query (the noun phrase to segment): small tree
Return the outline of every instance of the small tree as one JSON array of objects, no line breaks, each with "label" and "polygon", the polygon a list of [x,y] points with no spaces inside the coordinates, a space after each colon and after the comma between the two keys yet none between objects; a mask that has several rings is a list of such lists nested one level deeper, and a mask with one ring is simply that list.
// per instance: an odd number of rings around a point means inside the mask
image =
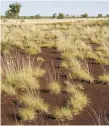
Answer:
[{"label": "small tree", "polygon": [[13,18],[14,16],[14,14],[9,10],[8,9],[5,13],[6,18]]},{"label": "small tree", "polygon": [[22,4],[15,2],[17,3],[13,3],[9,5],[9,7],[10,9],[5,12],[6,17],[9,18],[16,18],[16,20],[18,16],[20,11],[21,5]]},{"label": "small tree", "polygon": [[40,14],[39,14],[35,15],[36,20],[37,19],[40,19],[41,18]]},{"label": "small tree", "polygon": [[65,17],[63,13],[59,13],[57,18],[60,19],[64,19],[64,17]]},{"label": "small tree", "polygon": [[88,16],[88,14],[86,13],[84,14],[82,14],[81,17],[83,18],[87,18]]},{"label": "small tree", "polygon": [[109,14],[107,14],[106,17],[109,18]]},{"label": "small tree", "polygon": [[102,16],[102,14],[98,14],[98,16],[96,17],[101,18]]},{"label": "small tree", "polygon": [[67,15],[66,13],[65,18],[69,18],[70,17],[68,13]]},{"label": "small tree", "polygon": [[72,18],[75,18],[75,15],[71,15]]},{"label": "small tree", "polygon": [[53,18],[57,18],[57,14],[55,12],[52,17]]}]

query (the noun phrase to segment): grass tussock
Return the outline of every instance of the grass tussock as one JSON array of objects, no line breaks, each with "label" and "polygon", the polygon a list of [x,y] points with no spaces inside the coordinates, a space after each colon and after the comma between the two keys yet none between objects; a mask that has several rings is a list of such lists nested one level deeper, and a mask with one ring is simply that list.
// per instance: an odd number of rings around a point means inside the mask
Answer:
[{"label": "grass tussock", "polygon": [[[13,89],[13,87],[15,91],[16,89],[16,92],[20,90],[21,92],[21,90],[24,91],[28,89],[28,88],[31,89],[39,89],[40,87],[38,79],[33,76],[36,75],[32,70],[33,69],[31,69],[27,67],[25,68],[24,68],[20,70],[14,72],[12,71],[6,71],[6,75],[4,81],[3,79],[3,83],[4,85],[2,86],[11,87],[8,89]],[[5,92],[6,91],[5,89],[7,88],[4,88]]]},{"label": "grass tussock", "polygon": [[23,121],[32,120],[37,117],[37,114],[34,112],[35,111],[30,108],[22,108],[24,109],[20,109],[19,111],[21,118]]},{"label": "grass tussock", "polygon": [[80,91],[75,91],[77,92],[73,94],[75,95],[71,97],[70,102],[73,108],[73,110],[72,110],[74,114],[75,115],[79,114],[84,108],[85,107],[88,105],[89,101],[89,100],[86,95],[82,92]]},{"label": "grass tussock", "polygon": [[100,81],[104,83],[107,83],[105,82],[109,83],[109,74],[103,74],[105,75],[101,75],[99,78]]},{"label": "grass tussock", "polygon": [[67,86],[66,91],[71,94],[75,93],[79,90],[84,90],[84,87],[80,84],[76,83],[78,84],[74,84],[67,82],[66,81]]},{"label": "grass tussock", "polygon": [[71,109],[66,107],[62,107],[60,108],[56,108],[53,114],[57,119],[62,120],[66,119],[70,120],[71,119],[72,121],[73,115]]},{"label": "grass tussock", "polygon": [[49,84],[49,88],[52,93],[59,94],[61,91],[61,87],[59,83],[54,81],[53,82]]},{"label": "grass tussock", "polygon": [[84,89],[82,85],[80,84],[72,84],[72,83],[68,81],[66,82],[67,86],[67,87],[66,91],[71,95],[69,102],[69,106],[70,104],[73,115],[77,115],[78,114],[89,104],[89,100],[87,96],[88,95],[85,95],[83,91]]},{"label": "grass tussock", "polygon": [[37,57],[36,61],[37,59],[37,62],[41,62],[41,63],[45,61],[42,57]]},{"label": "grass tussock", "polygon": [[63,106],[59,108],[56,108],[53,113],[53,115],[57,118],[55,119],[62,120],[66,119],[70,120],[70,119],[72,120],[74,116],[80,114],[81,111],[89,104],[89,100],[87,96],[88,95],[85,95],[83,91],[84,89],[82,85],[80,84],[72,84],[71,82],[67,81],[65,82],[67,86],[66,90],[69,95],[70,96],[66,107],[63,107]]},{"label": "grass tussock", "polygon": [[45,112],[48,112],[49,106],[47,103],[45,103],[43,99],[38,96],[33,95],[29,94],[27,94],[25,95],[20,98],[20,102],[24,104],[28,107],[29,107],[35,111],[38,110]]},{"label": "grass tussock", "polygon": [[90,74],[87,69],[80,68],[82,67],[80,66],[79,68],[79,64],[77,67],[73,67],[71,70],[71,72],[69,76],[71,78],[83,80],[93,82],[94,79],[93,78]]},{"label": "grass tussock", "polygon": [[7,93],[13,94],[17,94],[25,92],[28,90],[32,89],[33,90],[38,90],[40,87],[39,77],[43,76],[45,74],[45,70],[41,68],[40,69],[40,65],[36,67],[33,67],[33,66],[30,61],[30,59],[27,60],[27,61],[20,59],[16,59],[16,60],[15,62],[14,58],[10,60],[10,56],[8,60],[7,56],[6,58],[2,59],[3,64],[2,69],[3,76],[2,83],[2,90]]}]

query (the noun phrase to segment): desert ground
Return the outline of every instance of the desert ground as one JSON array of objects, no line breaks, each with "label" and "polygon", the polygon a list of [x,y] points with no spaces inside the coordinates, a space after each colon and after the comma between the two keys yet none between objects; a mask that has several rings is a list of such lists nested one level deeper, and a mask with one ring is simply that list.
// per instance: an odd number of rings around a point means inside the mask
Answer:
[{"label": "desert ground", "polygon": [[28,20],[15,20],[9,19],[0,21],[1,27],[1,83],[1,124],[4,125],[68,125],[104,125],[109,124],[109,19],[105,18],[84,19],[66,19],[58,20],[60,19],[32,20],[28,19]]}]

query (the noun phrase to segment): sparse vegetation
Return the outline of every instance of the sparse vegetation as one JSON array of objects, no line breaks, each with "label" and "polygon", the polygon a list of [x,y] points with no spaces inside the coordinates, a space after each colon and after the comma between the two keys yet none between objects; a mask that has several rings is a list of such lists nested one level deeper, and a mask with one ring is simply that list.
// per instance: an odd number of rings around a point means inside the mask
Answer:
[{"label": "sparse vegetation", "polygon": [[[5,78],[2,80],[3,86],[2,85],[3,90],[7,93],[8,90],[6,89],[8,88],[10,89],[8,93],[12,91],[13,94],[16,90],[16,94],[18,91],[19,93],[22,92],[27,91],[28,87],[30,89],[39,89],[40,87],[38,79],[38,77],[44,76],[42,75],[46,72],[42,69],[38,68],[33,68],[33,66],[31,64],[27,65],[28,64],[23,64],[23,68],[19,68],[21,67],[19,66],[16,66],[16,63],[15,61],[11,61],[10,64],[7,60],[7,64],[8,65],[4,64],[3,69],[5,74]],[[18,62],[17,60],[17,63],[18,65],[21,65],[19,64],[18,63]],[[16,71],[16,67],[19,67],[17,69]],[[14,63],[13,65],[11,64]]]},{"label": "sparse vegetation", "polygon": [[37,117],[35,112],[33,112],[35,111],[30,108],[23,108],[22,110],[21,108],[19,112],[22,119],[22,120],[26,121],[24,120],[32,120]]},{"label": "sparse vegetation", "polygon": [[17,3],[13,3],[9,5],[9,7],[10,9],[5,12],[6,16],[6,17],[11,18],[17,18],[20,11],[21,5],[22,4],[15,2]]},{"label": "sparse vegetation", "polygon": [[75,93],[79,90],[83,90],[83,86],[80,84],[72,84],[68,82],[66,83],[67,85],[66,91],[71,94],[74,93]]},{"label": "sparse vegetation", "polygon": [[109,83],[109,74],[103,74],[105,75],[101,75],[99,78],[100,81],[105,83],[105,82]]},{"label": "sparse vegetation", "polygon": [[88,105],[89,101],[86,95],[80,91],[77,91],[73,94],[75,95],[71,97],[70,102],[73,107],[73,111],[72,109],[74,115],[76,115],[80,113],[84,108],[85,107]]},{"label": "sparse vegetation", "polygon": [[44,59],[41,57],[37,57],[37,61],[40,62],[44,62]]},{"label": "sparse vegetation", "polygon": [[71,78],[81,79],[84,80],[88,81],[93,82],[93,77],[91,77],[91,76],[87,71],[80,69],[74,69],[72,70],[73,72],[68,76]]},{"label": "sparse vegetation", "polygon": [[61,87],[59,83],[54,81],[53,82],[49,84],[49,87],[51,91],[52,92],[57,94],[60,93],[61,89]]},{"label": "sparse vegetation", "polygon": [[24,104],[28,107],[35,111],[38,110],[46,112],[48,112],[49,107],[47,103],[45,103],[43,99],[42,100],[39,96],[35,96],[30,94],[27,94],[25,95],[20,98],[20,102]]},{"label": "sparse vegetation", "polygon": [[[1,87],[3,92],[11,96],[16,96],[18,103],[22,105],[19,109],[19,113],[22,121],[35,120],[39,115],[37,112],[43,113],[47,115],[49,114],[56,118],[56,122],[57,121],[73,120],[75,116],[81,113],[84,109],[90,102],[88,97],[85,93],[85,85],[83,88],[83,84],[93,84],[93,86],[96,82],[105,83],[109,83],[109,73],[108,69],[109,65],[109,28],[106,26],[109,26],[109,21],[106,19],[102,19],[90,20],[88,18],[86,22],[84,19],[72,21],[70,20],[58,20],[61,19],[68,18],[71,16],[60,13],[58,15],[54,14],[52,18],[59,18],[55,21],[51,19],[51,22],[45,20],[45,21],[40,24],[39,20],[38,20],[32,24],[27,23],[27,20],[21,19],[20,23],[11,25],[8,20],[4,23],[8,23],[7,25],[3,24],[2,27],[2,39],[1,50],[2,72],[1,70],[2,83]],[[93,64],[100,66],[97,70],[102,68],[103,74],[98,77],[94,72]],[[57,98],[53,99],[53,104],[49,103],[49,95]],[[41,18],[40,14],[35,16],[36,20],[37,19]],[[85,13],[86,14],[80,15],[85,18],[89,16]],[[54,100],[58,100],[59,106],[54,102]],[[64,97],[62,102],[60,96]],[[51,63],[53,68],[51,68]],[[48,99],[43,99],[47,97]],[[18,13],[15,15],[18,16]]]},{"label": "sparse vegetation", "polygon": [[54,116],[58,119],[60,120],[69,119],[69,120],[73,118],[73,115],[71,110],[70,109],[70,108],[65,107],[67,108],[63,107],[61,108],[56,108],[56,110],[54,112]]}]

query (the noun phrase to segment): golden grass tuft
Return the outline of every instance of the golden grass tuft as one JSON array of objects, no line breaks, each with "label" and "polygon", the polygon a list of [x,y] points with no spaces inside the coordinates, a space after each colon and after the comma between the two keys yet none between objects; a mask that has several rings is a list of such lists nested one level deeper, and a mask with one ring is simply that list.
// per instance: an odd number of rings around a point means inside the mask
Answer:
[{"label": "golden grass tuft", "polygon": [[39,47],[35,48],[29,47],[30,48],[26,48],[25,51],[27,53],[32,55],[39,54],[37,53],[41,52]]},{"label": "golden grass tuft", "polygon": [[46,112],[48,112],[49,106],[48,104],[44,102],[45,101],[38,96],[36,96],[29,94],[27,94],[25,95],[20,98],[20,102],[33,109],[34,110],[38,110]]},{"label": "golden grass tuft", "polygon": [[85,107],[88,105],[89,101],[88,97],[82,92],[78,90],[79,91],[76,91],[70,99],[70,102],[73,108],[72,110],[74,114],[75,115],[79,114],[84,108]]},{"label": "golden grass tuft", "polygon": [[37,113],[35,113],[35,111],[30,108],[23,108],[19,110],[19,112],[20,116],[23,121],[32,120],[37,117]]},{"label": "golden grass tuft", "polygon": [[[11,94],[15,94],[17,93],[19,95],[26,91],[31,89],[34,90],[38,90],[40,87],[39,79],[37,79],[45,74],[45,70],[41,68],[40,67],[39,65],[34,67],[33,66],[32,61],[31,63],[29,58],[29,60],[15,59],[14,61],[14,58],[10,60],[10,55],[8,60],[7,56],[4,60],[3,58],[2,61],[4,62],[3,64],[2,71],[3,75],[2,82],[2,90],[9,94],[9,93]],[[9,92],[8,90],[9,88]]]},{"label": "golden grass tuft", "polygon": [[72,110],[70,108],[64,107],[60,107],[62,108],[57,108],[55,109],[53,115],[57,118],[55,119],[62,120],[67,119],[72,120],[73,118]]},{"label": "golden grass tuft", "polygon": [[109,74],[103,74],[105,75],[101,75],[99,78],[100,81],[105,83],[105,82],[109,83]]},{"label": "golden grass tuft", "polygon": [[41,77],[45,74],[46,71],[43,69],[39,67],[38,67],[34,69],[33,76],[38,77],[36,78]]},{"label": "golden grass tuft", "polygon": [[37,62],[44,62],[45,60],[41,57],[37,57],[36,61],[37,59]]},{"label": "golden grass tuft", "polygon": [[[39,89],[40,85],[39,86],[39,81],[34,77],[33,76],[31,72],[28,72],[30,71],[26,69],[26,71],[23,69],[21,69],[21,70],[13,72],[14,71],[5,71],[7,72],[6,75],[5,79],[3,81],[4,86],[11,87],[8,89],[11,89],[16,90],[16,91],[20,89],[23,90],[27,90],[28,88],[33,89]],[[5,87],[4,89],[6,89]]]},{"label": "golden grass tuft", "polygon": [[78,92],[79,90],[83,90],[84,89],[82,85],[80,84],[73,84],[69,82],[68,84],[67,82],[67,86],[66,91],[71,94]]},{"label": "golden grass tuft", "polygon": [[73,69],[70,75],[68,76],[71,78],[81,79],[87,81],[93,82],[94,79],[93,78],[88,72],[82,69],[75,69],[77,68]]},{"label": "golden grass tuft", "polygon": [[59,94],[61,91],[61,87],[59,83],[54,81],[53,82],[49,84],[49,89],[50,89],[52,93]]},{"label": "golden grass tuft", "polygon": [[16,95],[17,93],[15,88],[10,85],[9,85],[2,83],[1,88],[1,90],[10,95]]}]

